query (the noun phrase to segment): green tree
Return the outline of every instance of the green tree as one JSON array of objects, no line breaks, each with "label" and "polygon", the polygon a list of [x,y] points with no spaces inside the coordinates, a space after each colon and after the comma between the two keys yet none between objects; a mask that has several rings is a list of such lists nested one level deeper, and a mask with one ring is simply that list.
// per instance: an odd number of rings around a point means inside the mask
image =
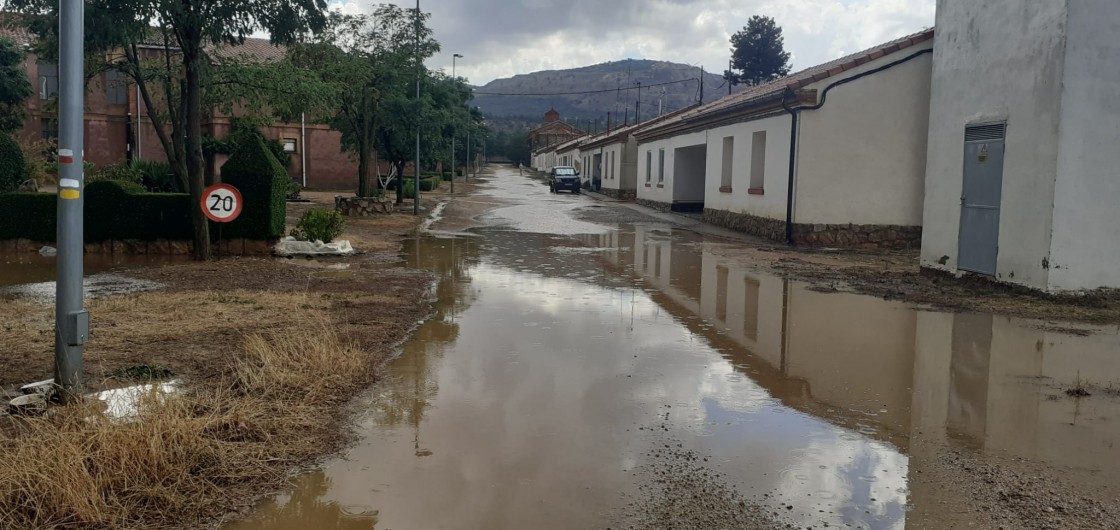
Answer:
[{"label": "green tree", "polygon": [[316,41],[292,47],[291,56],[296,64],[317,74],[322,81],[334,87],[334,100],[329,111],[316,117],[342,133],[342,148],[356,156],[358,163],[358,195],[365,196],[371,192],[369,177],[376,164],[375,153],[396,156],[401,153],[410,153],[399,134],[416,121],[411,116],[412,105],[407,103],[411,93],[414,100],[416,72],[420,67],[417,56],[422,60],[435,54],[439,47],[426,23],[429,15],[390,4],[381,4],[369,15],[349,16],[335,13],[331,15],[327,26]]},{"label": "green tree", "polygon": [[731,69],[725,71],[724,78],[734,85],[742,84],[757,85],[788,75],[790,69],[790,55],[784,48],[784,39],[782,31],[773,18],[755,15],[751,17],[747,26],[730,37],[732,60]]},{"label": "green tree", "polygon": [[25,100],[32,95],[32,88],[22,64],[25,58],[25,53],[16,43],[9,39],[0,38],[0,133],[16,131],[20,129],[26,116]]},{"label": "green tree", "polygon": [[[100,52],[117,54],[118,61],[100,64],[102,68],[115,67],[128,74],[136,81],[175,174],[186,181],[193,201],[200,201],[205,182],[205,171],[202,149],[202,119],[208,107],[203,88],[215,66],[207,53],[217,47],[241,44],[253,33],[260,30],[268,32],[274,44],[291,44],[311,32],[322,28],[326,20],[326,0],[91,0],[86,3],[86,52],[93,58]],[[57,2],[50,0],[9,0],[9,7],[27,15],[27,26],[48,42],[57,42]],[[211,257],[208,222],[199,208],[191,209],[196,258],[205,260]],[[160,49],[157,58],[140,50]],[[156,93],[151,85],[162,89]],[[42,48],[49,52],[51,45]]]}]

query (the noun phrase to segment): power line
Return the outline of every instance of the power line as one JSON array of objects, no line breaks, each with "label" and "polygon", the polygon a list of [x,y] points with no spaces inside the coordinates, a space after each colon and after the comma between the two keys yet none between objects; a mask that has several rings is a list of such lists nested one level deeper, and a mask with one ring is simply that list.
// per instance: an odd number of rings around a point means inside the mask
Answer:
[{"label": "power line", "polygon": [[622,91],[638,90],[640,88],[647,88],[690,82],[696,82],[699,78],[689,78],[681,80],[648,85],[642,85],[642,87],[630,87],[589,91],[568,92],[546,93],[503,93],[483,92],[477,91],[473,93],[476,95],[499,96],[554,96],[595,94]]}]

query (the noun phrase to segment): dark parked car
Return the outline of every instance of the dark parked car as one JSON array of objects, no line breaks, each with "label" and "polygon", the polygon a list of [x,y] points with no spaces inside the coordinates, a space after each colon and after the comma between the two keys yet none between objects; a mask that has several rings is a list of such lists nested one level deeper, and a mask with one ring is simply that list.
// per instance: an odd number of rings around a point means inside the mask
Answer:
[{"label": "dark parked car", "polygon": [[552,168],[548,176],[547,182],[552,193],[558,192],[562,190],[568,190],[576,194],[580,193],[581,183],[579,173],[575,168],[568,166],[557,166]]}]

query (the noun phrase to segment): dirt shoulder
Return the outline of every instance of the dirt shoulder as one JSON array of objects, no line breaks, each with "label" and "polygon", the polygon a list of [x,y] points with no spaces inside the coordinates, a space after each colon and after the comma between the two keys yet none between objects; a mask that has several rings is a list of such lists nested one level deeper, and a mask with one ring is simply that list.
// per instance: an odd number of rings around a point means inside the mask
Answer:
[{"label": "dirt shoulder", "polygon": [[[160,380],[178,380],[180,389],[173,397],[145,403],[139,423],[99,420],[103,411],[93,402],[86,407],[58,409],[40,418],[0,418],[0,528],[194,528],[246,509],[258,495],[282,488],[288,473],[338,449],[347,439],[346,401],[378,378],[378,367],[430,312],[431,273],[384,265],[398,260],[403,239],[413,234],[426,215],[414,216],[409,212],[348,221],[343,237],[363,252],[355,257],[318,260],[238,259],[116,271],[125,276],[158,282],[161,289],[127,295],[90,299],[91,341],[85,348],[85,379],[91,392]],[[53,305],[40,300],[11,297],[0,300],[0,367],[0,389],[52,377]],[[310,192],[312,202],[289,207],[290,226],[309,207],[333,208],[333,193]],[[430,212],[447,194],[429,193],[422,204]],[[63,445],[60,450],[43,452],[44,441]]]}]

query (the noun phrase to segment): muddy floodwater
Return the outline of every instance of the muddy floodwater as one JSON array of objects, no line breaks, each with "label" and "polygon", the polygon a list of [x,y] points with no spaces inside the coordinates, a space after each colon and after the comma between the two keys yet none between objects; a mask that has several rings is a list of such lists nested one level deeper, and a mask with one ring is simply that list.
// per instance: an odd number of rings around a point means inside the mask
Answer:
[{"label": "muddy floodwater", "polygon": [[[467,235],[419,238],[406,246],[407,265],[438,272],[436,311],[385,369],[383,381],[358,401],[357,442],[340,457],[295,480],[292,490],[268,501],[231,529],[303,529],[786,528],[942,528],[960,524],[965,492],[927,478],[947,452],[1039,463],[1078,488],[1114,497],[1120,477],[1120,406],[1108,389],[1120,386],[1120,340],[1116,328],[1072,327],[991,315],[942,313],[860,295],[816,291],[806,284],[762,273],[723,255],[738,243],[704,237],[657,223],[585,226],[571,219],[575,207],[595,204],[588,197],[550,196],[541,185],[504,173],[490,193],[513,201],[487,215],[490,226]],[[683,514],[697,525],[658,524],[658,506],[714,512],[728,519]],[[1066,391],[1088,381],[1102,390],[1087,398],[1071,398]]]}]

